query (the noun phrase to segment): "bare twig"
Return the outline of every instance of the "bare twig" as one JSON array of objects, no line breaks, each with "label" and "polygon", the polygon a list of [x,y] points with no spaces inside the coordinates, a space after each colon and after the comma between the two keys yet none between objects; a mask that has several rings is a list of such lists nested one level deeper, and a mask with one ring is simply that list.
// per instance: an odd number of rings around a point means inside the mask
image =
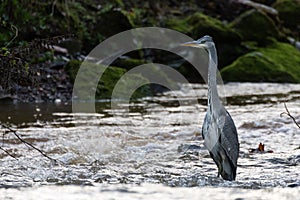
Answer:
[{"label": "bare twig", "polygon": [[53,16],[54,14],[55,7],[57,2],[57,0],[54,0],[54,2],[52,4],[51,14],[49,15]]},{"label": "bare twig", "polygon": [[278,15],[278,11],[275,9],[269,6],[259,3],[254,2],[249,0],[234,0],[234,2],[246,5],[254,8],[258,10],[265,11],[263,12],[269,13],[273,15]]},{"label": "bare twig", "polygon": [[12,24],[11,23],[11,28],[14,32],[15,34],[13,38],[7,43],[5,47],[8,47],[18,36],[18,28]]},{"label": "bare twig", "polygon": [[[61,161],[54,159],[50,157],[45,153],[43,151],[36,147],[32,144],[28,142],[19,136],[16,130],[14,130],[8,126],[4,124],[1,124],[1,126],[5,128],[11,133],[19,140],[26,145],[36,150],[37,151],[45,157],[55,163],[60,163],[64,164]],[[4,149],[0,147],[1,149],[2,150],[12,157],[13,157],[16,158],[10,154]]]},{"label": "bare twig", "polygon": [[0,150],[4,151],[6,154],[15,159],[18,160],[17,158],[5,149],[2,147],[0,147]]},{"label": "bare twig", "polygon": [[297,126],[299,129],[300,127],[299,123],[297,123],[296,119],[291,115],[286,105],[286,103],[284,103],[284,105],[286,112],[281,113],[280,116],[285,115],[289,116]]}]

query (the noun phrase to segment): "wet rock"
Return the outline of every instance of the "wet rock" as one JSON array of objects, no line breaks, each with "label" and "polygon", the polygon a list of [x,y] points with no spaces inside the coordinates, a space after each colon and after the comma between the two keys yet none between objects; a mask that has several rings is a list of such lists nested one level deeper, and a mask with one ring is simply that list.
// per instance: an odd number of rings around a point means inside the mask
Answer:
[{"label": "wet rock", "polygon": [[296,183],[291,183],[286,186],[291,187],[293,188],[294,187],[300,187],[300,182],[294,182]]},{"label": "wet rock", "polygon": [[285,82],[300,83],[300,76],[299,72],[300,68],[300,52],[292,46],[285,43],[275,42],[271,44],[264,48],[259,48],[255,51],[254,51],[242,56],[230,65],[221,70],[221,74],[224,81],[238,81],[261,82]]},{"label": "wet rock", "polygon": [[201,148],[199,145],[189,144],[180,144],[182,145],[178,146],[178,150],[177,148],[178,153],[183,153],[187,151],[195,151],[197,152],[202,149]]},{"label": "wet rock", "polygon": [[198,145],[192,144],[180,144],[182,145],[178,146],[177,152],[181,154],[179,157],[179,159],[184,160],[198,160],[199,158],[199,152],[201,149],[202,148]]},{"label": "wet rock", "polygon": [[3,95],[1,96],[0,97],[0,102],[3,102],[1,103],[6,102],[11,102],[15,99],[13,98],[17,98],[10,95]]},{"label": "wet rock", "polygon": [[242,36],[243,40],[248,41],[256,41],[260,44],[264,45],[264,44],[269,41],[265,38],[272,37],[278,39],[282,38],[284,34],[280,33],[280,32],[276,26],[274,21],[266,14],[260,11],[253,10],[249,10],[244,13],[231,23],[230,26],[233,28]]}]

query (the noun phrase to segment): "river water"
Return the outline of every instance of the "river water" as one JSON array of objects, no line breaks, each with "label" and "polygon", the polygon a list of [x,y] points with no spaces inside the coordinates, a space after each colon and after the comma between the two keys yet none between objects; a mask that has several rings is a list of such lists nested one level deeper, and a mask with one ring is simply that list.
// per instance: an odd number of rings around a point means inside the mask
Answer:
[{"label": "river water", "polygon": [[[294,84],[246,83],[230,83],[222,87],[220,94],[238,129],[240,148],[236,181],[230,182],[217,177],[217,168],[204,146],[201,136],[201,127],[206,110],[207,86],[200,84],[182,85],[179,91],[167,92],[155,97],[150,97],[128,104],[119,103],[118,109],[110,109],[110,102],[98,102],[96,106],[97,114],[89,113],[72,113],[70,104],[30,104],[0,103],[1,115],[0,119],[2,123],[10,122],[19,135],[25,140],[36,146],[58,162],[51,161],[32,148],[20,143],[12,133],[8,133],[1,129],[2,138],[1,147],[16,157],[9,157],[4,151],[0,151],[0,199],[159,199],[299,199],[300,193],[300,130],[288,116],[279,114],[285,112],[284,101],[295,120],[300,121],[300,85]],[[259,143],[264,143],[264,152],[256,152]]]}]

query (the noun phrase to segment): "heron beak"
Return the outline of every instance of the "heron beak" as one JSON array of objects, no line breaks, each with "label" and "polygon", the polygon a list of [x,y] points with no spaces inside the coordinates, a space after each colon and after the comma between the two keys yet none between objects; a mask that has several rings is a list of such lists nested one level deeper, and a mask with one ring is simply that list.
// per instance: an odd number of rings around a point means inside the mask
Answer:
[{"label": "heron beak", "polygon": [[182,43],[180,46],[197,47],[195,48],[205,48],[205,45],[203,44],[201,44],[197,41],[192,41],[190,42]]}]

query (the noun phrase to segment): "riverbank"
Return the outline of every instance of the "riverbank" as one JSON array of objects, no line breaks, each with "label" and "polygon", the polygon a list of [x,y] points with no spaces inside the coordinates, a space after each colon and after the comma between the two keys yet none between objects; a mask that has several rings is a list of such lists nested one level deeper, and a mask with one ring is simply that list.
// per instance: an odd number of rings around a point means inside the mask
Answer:
[{"label": "riverbank", "polygon": [[[180,32],[196,39],[208,34],[212,36],[216,44],[219,57],[219,67],[224,82],[237,81],[299,83],[300,77],[297,72],[300,68],[300,52],[296,48],[299,35],[298,18],[300,5],[299,1],[273,0],[248,2],[244,1],[201,1],[201,4],[196,2],[166,1],[138,1],[124,0],[122,1],[88,1],[44,2],[34,1],[30,4],[26,1],[6,1],[0,6],[0,10],[3,14],[0,21],[0,55],[1,59],[0,70],[2,76],[0,80],[0,99],[5,101],[26,102],[67,102],[71,100],[72,86],[80,63],[89,52],[102,41],[118,33],[134,28],[153,26],[169,28]],[[104,99],[109,98],[115,84],[119,78],[129,70],[139,65],[152,62],[161,63],[172,66],[190,82],[203,82],[203,78],[187,63],[177,56],[168,52],[151,50],[147,49],[134,51],[124,55],[112,63],[110,72],[106,74],[105,81],[97,87],[103,92],[96,93],[97,99]],[[136,93],[136,97],[149,96],[162,92],[165,88],[148,86]],[[165,76],[161,71],[160,76]]]}]

